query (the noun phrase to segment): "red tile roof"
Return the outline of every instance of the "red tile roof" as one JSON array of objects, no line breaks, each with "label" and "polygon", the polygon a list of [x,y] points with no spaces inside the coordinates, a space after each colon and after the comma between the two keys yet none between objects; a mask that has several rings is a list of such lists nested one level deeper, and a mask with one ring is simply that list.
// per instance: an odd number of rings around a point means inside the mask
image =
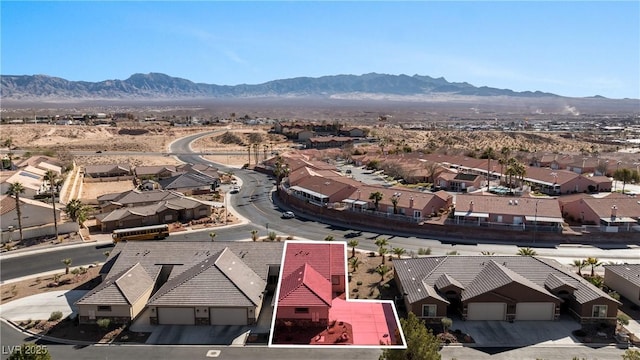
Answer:
[{"label": "red tile roof", "polygon": [[286,250],[283,268],[283,277],[287,276],[304,264],[307,263],[322,275],[326,279],[330,281],[332,275],[345,275],[345,258],[346,250],[344,244],[340,243],[333,244],[297,243],[288,243]]},{"label": "red tile roof", "polygon": [[331,282],[324,277],[307,263],[296,269],[283,279],[281,283],[278,302],[279,306],[298,306],[302,307],[331,305],[331,294],[332,296]]}]

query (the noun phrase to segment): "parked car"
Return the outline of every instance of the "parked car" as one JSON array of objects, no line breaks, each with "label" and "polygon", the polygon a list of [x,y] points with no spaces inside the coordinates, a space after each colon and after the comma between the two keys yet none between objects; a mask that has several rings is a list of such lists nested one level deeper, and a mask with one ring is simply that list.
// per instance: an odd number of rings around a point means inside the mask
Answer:
[{"label": "parked car", "polygon": [[230,191],[231,194],[239,193],[240,189],[240,186],[233,186]]},{"label": "parked car", "polygon": [[282,213],[282,218],[287,219],[295,218],[295,214],[291,211],[287,211]]}]

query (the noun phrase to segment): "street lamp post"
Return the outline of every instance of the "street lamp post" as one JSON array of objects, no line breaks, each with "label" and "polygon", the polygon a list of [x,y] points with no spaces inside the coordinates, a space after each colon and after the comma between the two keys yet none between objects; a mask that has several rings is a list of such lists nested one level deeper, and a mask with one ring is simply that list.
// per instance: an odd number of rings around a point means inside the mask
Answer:
[{"label": "street lamp post", "polygon": [[538,204],[539,200],[536,200],[535,205],[534,222],[533,242],[535,244],[536,239],[537,223],[537,218]]}]

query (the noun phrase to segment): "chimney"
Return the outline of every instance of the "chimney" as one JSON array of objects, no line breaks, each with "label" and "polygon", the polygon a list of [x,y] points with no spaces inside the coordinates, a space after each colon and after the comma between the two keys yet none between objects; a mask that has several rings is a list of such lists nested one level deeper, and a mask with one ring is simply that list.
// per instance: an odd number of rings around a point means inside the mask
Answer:
[{"label": "chimney", "polygon": [[409,208],[413,208],[414,202],[414,198],[412,197],[410,197],[409,202]]},{"label": "chimney", "polygon": [[614,219],[617,217],[617,206],[615,205],[614,204],[611,208],[611,218]]},{"label": "chimney", "polygon": [[469,206],[469,212],[473,212],[474,206],[474,205],[473,201],[470,201]]}]

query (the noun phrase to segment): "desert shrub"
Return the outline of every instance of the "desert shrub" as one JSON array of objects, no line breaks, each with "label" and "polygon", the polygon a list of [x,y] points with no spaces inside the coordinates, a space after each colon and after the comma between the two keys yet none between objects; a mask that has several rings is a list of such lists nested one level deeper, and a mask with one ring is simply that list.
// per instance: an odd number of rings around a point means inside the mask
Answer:
[{"label": "desert shrub", "polygon": [[629,323],[630,317],[627,315],[623,313],[619,313],[617,317],[618,322],[623,325],[628,325]]},{"label": "desert shrub", "polygon": [[61,311],[55,311],[51,313],[50,316],[48,320],[51,321],[56,321],[61,319],[63,315]]},{"label": "desert shrub", "polygon": [[111,323],[111,320],[107,318],[101,318],[96,321],[97,325],[102,329],[108,329]]},{"label": "desert shrub", "polygon": [[432,251],[430,247],[425,249],[423,248],[419,248],[418,251],[418,255],[430,255]]},{"label": "desert shrub", "polygon": [[272,231],[268,233],[268,238],[271,242],[272,241],[276,240],[277,236],[276,232],[274,232]]},{"label": "desert shrub", "polygon": [[289,240],[293,240],[294,238],[294,236],[292,235],[290,235],[285,239]]},{"label": "desert shrub", "polygon": [[357,281],[356,285],[357,284],[359,286],[363,284],[363,282],[361,281]]}]

